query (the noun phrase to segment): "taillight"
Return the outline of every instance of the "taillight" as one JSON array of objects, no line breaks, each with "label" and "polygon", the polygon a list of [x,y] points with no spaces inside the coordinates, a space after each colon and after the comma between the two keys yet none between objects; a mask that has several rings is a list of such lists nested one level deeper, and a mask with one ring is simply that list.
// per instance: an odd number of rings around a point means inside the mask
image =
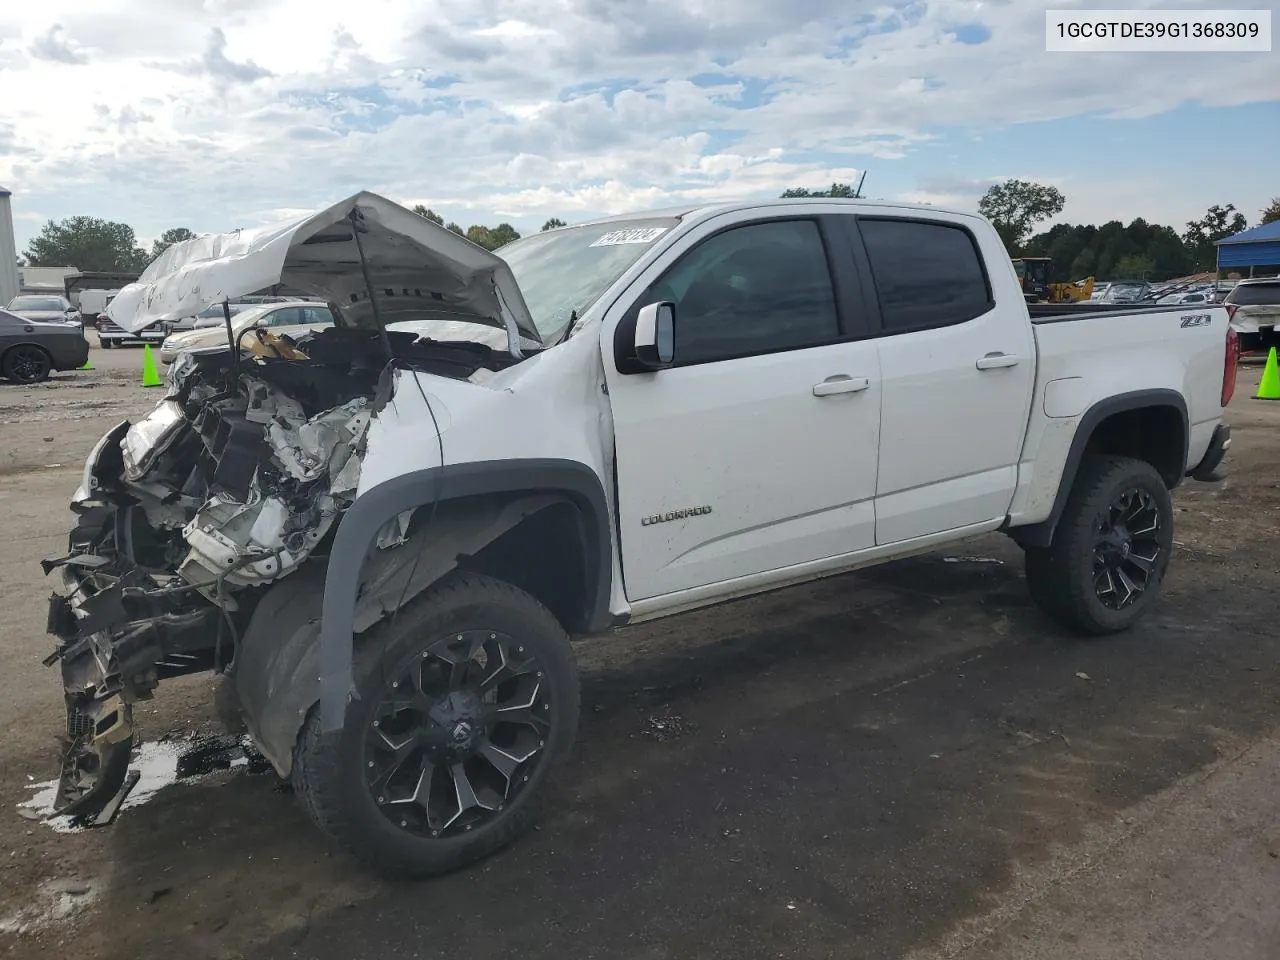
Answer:
[{"label": "taillight", "polygon": [[1240,341],[1237,332],[1229,326],[1227,334],[1224,364],[1224,371],[1221,398],[1221,406],[1226,407],[1232,399],[1235,390],[1240,353]]}]

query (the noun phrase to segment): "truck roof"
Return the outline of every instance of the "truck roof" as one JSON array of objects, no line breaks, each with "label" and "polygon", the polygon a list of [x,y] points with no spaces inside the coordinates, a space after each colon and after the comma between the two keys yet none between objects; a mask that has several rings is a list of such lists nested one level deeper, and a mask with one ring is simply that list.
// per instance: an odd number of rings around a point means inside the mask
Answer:
[{"label": "truck roof", "polygon": [[792,205],[799,201],[838,205],[856,209],[865,208],[871,211],[895,210],[918,211],[923,214],[943,214],[981,219],[974,211],[965,211],[925,204],[878,200],[814,197],[804,198],[773,198],[684,205],[623,213],[568,225],[579,226],[588,224],[618,222],[652,218],[700,219],[719,214],[748,210]]}]

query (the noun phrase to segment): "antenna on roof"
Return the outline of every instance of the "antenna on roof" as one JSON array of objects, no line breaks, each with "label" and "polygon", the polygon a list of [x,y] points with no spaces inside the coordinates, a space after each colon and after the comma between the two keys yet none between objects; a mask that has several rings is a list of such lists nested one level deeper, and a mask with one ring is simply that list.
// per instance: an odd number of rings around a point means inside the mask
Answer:
[{"label": "antenna on roof", "polygon": [[862,190],[867,174],[867,170],[863,169],[852,197],[859,199],[863,197]]}]

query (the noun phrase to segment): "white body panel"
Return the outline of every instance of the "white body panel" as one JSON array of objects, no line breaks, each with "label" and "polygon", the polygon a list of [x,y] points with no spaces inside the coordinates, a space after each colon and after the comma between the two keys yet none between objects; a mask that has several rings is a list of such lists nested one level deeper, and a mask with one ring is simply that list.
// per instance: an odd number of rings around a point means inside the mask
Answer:
[{"label": "white body panel", "polygon": [[[614,330],[643,290],[685,251],[726,222],[814,213],[894,215],[900,208],[889,205],[819,202],[695,210],[631,267],[578,320],[570,339],[499,373],[463,381],[398,371],[392,397],[371,424],[358,493],[413,470],[494,460],[563,459],[583,464],[598,476],[610,507],[614,538],[610,612],[635,619],[652,618],[905,555],[1004,526],[1037,523],[1049,517],[1080,418],[1098,401],[1144,389],[1171,390],[1185,399],[1190,421],[1187,467],[1199,461],[1221,416],[1220,398],[1227,319],[1221,308],[1190,308],[1211,318],[1183,328],[1179,313],[1111,314],[1032,325],[1014,273],[994,230],[981,218],[913,208],[903,215],[961,221],[978,237],[997,305],[979,318],[952,326],[627,375],[615,369]],[[867,380],[855,393],[818,397],[812,387],[838,374]],[[1017,361],[980,370],[976,361],[997,352]]]},{"label": "white body panel", "polygon": [[[881,406],[878,348],[873,340],[847,342],[680,367],[655,373],[619,374],[611,350],[614,328],[635,299],[634,291],[616,302],[603,324],[602,357],[612,410],[617,462],[618,509],[628,597],[635,601],[869,548],[875,543],[876,450],[879,442]],[[749,211],[706,219],[654,258],[632,291],[642,289],[706,236],[756,218],[759,212]],[[814,387],[832,377],[848,377],[868,386],[854,392],[815,397]],[[671,512],[709,508],[710,512],[659,522],[645,520]],[[813,211],[812,206],[779,207],[778,214]]]},{"label": "white body panel", "polygon": [[[1187,470],[1202,460],[1223,413],[1220,402],[1228,321],[1224,308],[1190,305],[1161,312],[1097,314],[1064,321],[1033,324],[1038,356],[1036,395],[1040,400],[1033,411],[1019,469],[1019,489],[1009,512],[1011,525],[1037,523],[1049,516],[1076,429],[1088,409],[1110,397],[1150,390],[1170,390],[1183,396],[1188,412]],[[1211,321],[1183,328],[1183,317],[1209,317]]]},{"label": "white body panel", "polygon": [[966,323],[884,337],[879,340],[884,387],[879,475],[876,494],[877,544],[883,545],[1005,517],[1014,494],[1018,462],[1028,419],[1035,376],[1036,351],[1023,299],[1010,294],[1014,271],[995,235],[975,229],[974,218],[938,215],[936,219],[968,226],[978,236],[980,250],[990,272],[996,306]]}]

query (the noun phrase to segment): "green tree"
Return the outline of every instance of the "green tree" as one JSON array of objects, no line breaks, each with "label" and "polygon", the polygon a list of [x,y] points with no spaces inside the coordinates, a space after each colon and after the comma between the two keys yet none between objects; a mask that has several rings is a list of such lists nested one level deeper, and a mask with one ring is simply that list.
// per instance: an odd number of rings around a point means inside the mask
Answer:
[{"label": "green tree", "polygon": [[1065,205],[1065,198],[1057,188],[1017,179],[1012,179],[990,187],[979,202],[978,211],[989,219],[1000,235],[1010,253],[1018,252],[1033,226],[1060,213]]},{"label": "green tree", "polygon": [[443,218],[432,210],[421,204],[417,204],[412,208],[412,212],[421,216],[432,222],[443,226],[444,222]]},{"label": "green tree", "polygon": [[1141,257],[1152,261],[1148,279],[1166,279],[1192,273],[1192,260],[1176,230],[1169,226],[1148,223],[1140,218],[1126,226],[1115,220],[1101,226],[1060,224],[1027,240],[1022,247],[1027,256],[1048,257],[1052,260],[1051,280],[1055,282],[1074,281],[1093,276],[1099,280],[1116,279],[1115,271],[1125,257]]},{"label": "green tree", "polygon": [[481,225],[473,225],[466,230],[465,235],[468,240],[489,250],[495,250],[520,238],[520,234],[508,223],[503,223],[491,228]]},{"label": "green tree", "polygon": [[459,235],[466,236],[466,232],[457,222],[450,221],[447,225],[447,229]]},{"label": "green tree", "polygon": [[1114,270],[1114,279],[1125,280],[1146,280],[1151,278],[1155,268],[1155,260],[1150,256],[1130,254],[1122,257],[1117,261]]},{"label": "green tree", "polygon": [[804,187],[790,188],[784,190],[780,197],[785,199],[792,198],[857,198],[859,194],[854,186],[846,183],[832,183],[828,189],[812,191]]},{"label": "green tree", "polygon": [[517,231],[508,223],[502,223],[490,230],[490,238],[494,245],[491,249],[497,249],[521,238],[521,234]]},{"label": "green tree", "polygon": [[52,220],[46,222],[39,235],[32,239],[24,255],[30,266],[74,266],[81,270],[139,272],[148,261],[148,254],[138,246],[134,229],[126,224],[85,216],[76,216],[56,222]]},{"label": "green tree", "polygon": [[494,249],[491,232],[487,227],[480,225],[472,225],[466,229],[465,236],[468,240],[477,245],[490,250]]},{"label": "green tree", "polygon": [[1187,222],[1183,240],[1193,260],[1193,270],[1212,270],[1216,265],[1216,242],[1247,229],[1247,219],[1229,203],[1224,206],[1216,205],[1210,207],[1202,219]]},{"label": "green tree", "polygon": [[1280,221],[1280,196],[1272,199],[1267,207],[1262,210],[1259,222],[1259,225]]},{"label": "green tree", "polygon": [[540,232],[543,232],[559,228],[566,226],[566,223],[558,218],[552,217],[545,222],[540,229]]},{"label": "green tree", "polygon": [[186,227],[180,227],[167,230],[153,242],[149,260],[155,260],[173,244],[196,238],[196,234]]}]

